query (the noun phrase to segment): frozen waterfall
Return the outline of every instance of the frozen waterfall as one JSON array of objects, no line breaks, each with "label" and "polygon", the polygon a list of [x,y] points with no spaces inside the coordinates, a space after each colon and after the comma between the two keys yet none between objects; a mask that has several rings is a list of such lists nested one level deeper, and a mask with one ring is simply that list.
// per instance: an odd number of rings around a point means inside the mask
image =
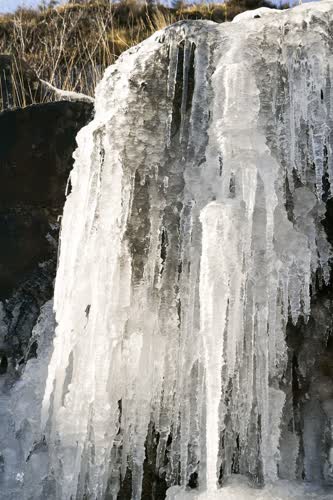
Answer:
[{"label": "frozen waterfall", "polygon": [[[150,498],[194,498],[197,493],[184,492],[195,487],[208,500],[222,496],[229,476],[248,479],[253,485],[270,487],[277,479],[333,482],[333,390],[323,404],[323,436],[319,438],[309,423],[316,414],[309,403],[304,414],[304,434],[297,427],[290,390],[293,381],[286,339],[287,325],[306,324],[311,314],[311,298],[330,281],[331,247],[323,224],[333,176],[333,2],[325,1],[282,12],[256,12],[222,25],[203,21],[181,22],[162,31],[126,53],[106,73],[96,92],[96,118],[80,132],[62,225],[60,258],[55,290],[56,332],[43,403],[42,420],[49,452],[50,499],[144,499],[145,477],[161,490]],[[321,438],[326,443],[322,451],[315,447]]]}]

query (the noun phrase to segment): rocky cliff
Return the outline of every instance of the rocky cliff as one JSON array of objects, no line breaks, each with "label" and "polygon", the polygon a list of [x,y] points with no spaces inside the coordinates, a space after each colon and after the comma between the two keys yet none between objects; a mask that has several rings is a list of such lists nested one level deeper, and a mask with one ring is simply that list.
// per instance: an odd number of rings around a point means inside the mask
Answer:
[{"label": "rocky cliff", "polygon": [[29,343],[32,331],[40,312],[41,305],[52,298],[57,259],[58,234],[65,197],[65,190],[68,176],[73,164],[72,154],[76,146],[75,138],[78,130],[92,118],[92,104],[66,101],[36,105],[4,112],[0,114],[0,301],[1,328],[0,332],[1,373],[9,372],[15,374],[20,373],[20,366],[30,357],[36,355],[36,345]]}]

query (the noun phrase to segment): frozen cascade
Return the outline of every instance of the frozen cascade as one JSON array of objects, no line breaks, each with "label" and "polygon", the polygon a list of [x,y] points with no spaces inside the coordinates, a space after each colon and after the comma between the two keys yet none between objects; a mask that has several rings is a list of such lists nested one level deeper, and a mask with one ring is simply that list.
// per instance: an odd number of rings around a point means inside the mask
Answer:
[{"label": "frozen cascade", "polygon": [[[225,479],[236,473],[247,476],[255,485],[269,484],[278,479],[287,459],[289,479],[311,478],[311,436],[301,438],[290,416],[286,387],[287,353],[286,334],[287,322],[307,321],[311,311],[311,293],[329,282],[331,249],[322,223],[333,175],[333,70],[333,2],[325,1],[282,12],[264,12],[263,18],[243,18],[221,25],[210,22],[182,22],[162,31],[126,53],[108,69],[96,92],[96,118],[80,132],[71,179],[72,190],[67,198],[62,225],[60,258],[55,294],[57,329],[44,397],[42,418],[49,446],[50,474],[55,480],[55,499],[140,499],[149,448],[155,450],[154,469],[171,489],[198,485],[207,500],[214,498]],[[322,462],[326,482],[333,482],[332,437]],[[131,493],[124,493],[124,483],[131,483]],[[304,475],[299,464],[303,460],[306,465]]]}]

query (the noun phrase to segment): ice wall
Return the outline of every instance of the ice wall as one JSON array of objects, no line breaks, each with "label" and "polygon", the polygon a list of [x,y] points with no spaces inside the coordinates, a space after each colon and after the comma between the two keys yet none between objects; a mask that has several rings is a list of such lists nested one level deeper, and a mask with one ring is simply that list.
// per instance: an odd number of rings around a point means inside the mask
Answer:
[{"label": "ice wall", "polygon": [[[305,436],[294,424],[288,393],[286,324],[307,321],[311,312],[311,294],[329,282],[331,251],[323,225],[333,172],[332,143],[333,118],[333,3],[325,1],[280,13],[275,12],[225,25],[197,21],[177,24],[158,33],[140,45],[126,52],[106,73],[96,92],[96,119],[79,133],[77,150],[62,225],[60,260],[55,289],[55,309],[58,324],[43,403],[43,422],[49,449],[50,473],[56,484],[56,499],[140,498],[149,449],[154,449],[154,471],[167,485],[198,486],[210,500],[231,473],[246,474],[256,485],[276,481],[288,459],[288,479],[311,479],[310,463],[315,443],[310,430]],[[326,447],[319,464],[323,480],[333,478],[331,438],[325,433]],[[131,483],[130,492],[124,490],[124,483]]]}]

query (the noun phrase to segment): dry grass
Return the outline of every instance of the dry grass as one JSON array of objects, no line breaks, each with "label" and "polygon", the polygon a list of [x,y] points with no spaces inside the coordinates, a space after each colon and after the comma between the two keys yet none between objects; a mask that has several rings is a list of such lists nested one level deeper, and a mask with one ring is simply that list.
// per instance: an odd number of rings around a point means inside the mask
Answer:
[{"label": "dry grass", "polygon": [[[16,61],[25,61],[41,78],[62,89],[81,92],[93,95],[96,84],[100,79],[106,67],[114,62],[123,51],[147,38],[155,31],[182,19],[208,19],[218,22],[229,21],[240,12],[260,6],[269,6],[270,2],[262,0],[228,0],[224,3],[187,5],[179,1],[174,8],[139,0],[122,0],[112,4],[109,0],[81,0],[56,7],[33,9],[19,9],[13,14],[0,16],[0,53],[13,55]],[[16,85],[22,85],[22,77],[18,76]]]}]

